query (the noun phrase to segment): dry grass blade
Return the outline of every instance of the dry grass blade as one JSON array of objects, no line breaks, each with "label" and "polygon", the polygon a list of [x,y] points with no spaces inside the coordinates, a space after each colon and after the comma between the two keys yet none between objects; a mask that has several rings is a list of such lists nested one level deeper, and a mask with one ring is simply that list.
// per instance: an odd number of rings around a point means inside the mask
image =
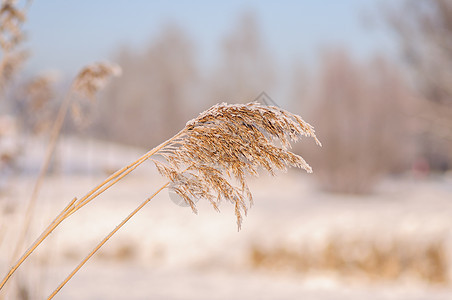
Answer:
[{"label": "dry grass blade", "polygon": [[[58,226],[62,222],[71,215],[80,209],[130,173],[134,170],[158,151],[172,141],[172,139],[177,139],[181,132],[171,139],[165,142],[146,153],[132,163],[115,172],[102,182],[86,194],[80,199],[75,198],[69,202],[69,204],[63,209],[24,253],[5,276],[0,284],[0,290],[2,290],[6,283],[21,265],[33,252]],[[36,195],[36,186],[33,194]],[[28,222],[26,228],[28,228],[29,224]]]},{"label": "dry grass blade", "polygon": [[304,169],[308,172],[312,172],[311,168],[303,158],[289,151],[291,142],[295,142],[302,136],[311,136],[320,145],[311,126],[298,116],[276,107],[252,103],[241,105],[228,105],[223,103],[215,106],[204,112],[197,118],[187,123],[182,136],[165,147],[157,153],[165,158],[165,162],[153,160],[160,173],[171,181],[170,188],[176,193],[196,212],[195,199],[206,198],[217,210],[222,199],[234,203],[238,226],[239,230],[244,216],[252,202],[252,197],[246,181],[246,175],[257,175],[258,169],[263,168],[274,176],[275,170],[285,170],[289,167],[296,167]]},{"label": "dry grass blade", "polygon": [[161,187],[152,195],[144,201],[124,219],[121,223],[116,226],[114,230],[107,235],[78,265],[66,278],[54,291],[47,299],[52,299],[64,286],[83,266],[110,238],[123,226],[139,211],[149,202],[162,190],[170,183],[166,183]]}]

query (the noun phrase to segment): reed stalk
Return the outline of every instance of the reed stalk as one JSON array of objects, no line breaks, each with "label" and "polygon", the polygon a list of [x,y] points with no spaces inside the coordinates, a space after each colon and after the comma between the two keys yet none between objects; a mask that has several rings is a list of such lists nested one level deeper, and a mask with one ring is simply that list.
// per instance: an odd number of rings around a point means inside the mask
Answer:
[{"label": "reed stalk", "polygon": [[145,154],[129,165],[117,171],[102,182],[80,199],[75,198],[71,201],[68,204],[47,227],[41,234],[25,252],[13,266],[4,278],[0,284],[0,291],[9,279],[20,266],[33,252],[52,232],[64,220],[90,202],[101,194],[106,190],[133,171],[141,164],[158,151],[173,139],[177,138],[178,134],[171,139],[163,143]]},{"label": "reed stalk", "polygon": [[[196,203],[198,199],[206,199],[218,211],[222,201],[231,202],[235,207],[238,230],[240,230],[243,219],[253,202],[246,178],[250,175],[258,176],[258,169],[263,169],[274,175],[276,170],[286,171],[288,167],[298,167],[312,173],[311,168],[302,157],[290,152],[291,142],[295,142],[303,136],[313,137],[320,146],[312,127],[298,116],[277,107],[252,103],[240,105],[219,104],[202,113],[196,119],[190,120],[179,133],[142,156],[132,163],[114,173],[80,199],[74,198],[58,215],[11,269],[0,285],[0,290],[17,269],[60,223],[133,171],[146,160],[152,161],[161,175],[169,181],[143,202],[134,210],[89,253],[53,292],[48,299],[52,299],[62,288],[109,239],[156,195],[165,188],[172,190],[197,214]],[[152,156],[160,156],[160,160]]]}]

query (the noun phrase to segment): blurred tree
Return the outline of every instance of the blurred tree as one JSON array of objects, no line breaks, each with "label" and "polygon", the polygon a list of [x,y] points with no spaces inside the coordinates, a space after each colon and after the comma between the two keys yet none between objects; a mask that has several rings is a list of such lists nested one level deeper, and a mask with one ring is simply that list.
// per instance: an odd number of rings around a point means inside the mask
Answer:
[{"label": "blurred tree", "polygon": [[245,13],[240,20],[235,30],[223,41],[218,65],[207,73],[206,79],[201,81],[200,72],[194,58],[193,47],[182,30],[174,26],[167,26],[143,54],[124,47],[115,59],[123,69],[123,75],[112,84],[104,94],[98,113],[98,122],[93,126],[99,137],[132,144],[149,147],[170,136],[185,125],[186,121],[194,117],[200,110],[199,105],[208,106],[222,101],[239,103],[252,101],[263,91],[269,91],[274,82],[274,67],[271,58],[262,41],[254,15]]},{"label": "blurred tree", "polygon": [[390,63],[381,57],[377,57],[365,64],[358,64],[349,57],[345,51],[333,51],[326,54],[322,59],[322,66],[319,73],[318,84],[315,99],[315,126],[324,147],[315,158],[313,165],[324,189],[335,192],[356,193],[369,193],[379,177],[383,175],[396,170],[405,163],[408,156],[404,133],[406,128],[404,119],[399,116],[404,101],[409,96],[398,72]]},{"label": "blurred tree", "polygon": [[223,40],[220,63],[213,72],[210,83],[211,91],[208,96],[211,103],[223,102],[231,102],[240,103],[249,102],[253,100],[263,91],[269,92],[274,85],[275,79],[275,67],[270,54],[267,50],[261,36],[255,16],[251,13],[245,13],[240,19],[234,31]]},{"label": "blurred tree", "polygon": [[126,48],[122,49],[116,60],[123,69],[123,76],[117,79],[104,94],[101,107],[98,112],[100,121],[96,125],[98,133],[101,137],[111,139],[116,141],[149,147],[158,143],[171,135],[184,126],[186,121],[193,116],[189,104],[199,75],[194,59],[191,43],[180,28],[173,26],[167,26],[144,53],[139,53]]},{"label": "blurred tree", "polygon": [[400,6],[385,9],[384,14],[399,43],[403,58],[412,72],[415,87],[425,100],[419,103],[417,114],[423,121],[425,132],[424,136],[420,138],[422,151],[427,157],[433,168],[440,169],[449,169],[452,164],[452,1],[446,0],[422,0],[418,1],[404,1]]}]

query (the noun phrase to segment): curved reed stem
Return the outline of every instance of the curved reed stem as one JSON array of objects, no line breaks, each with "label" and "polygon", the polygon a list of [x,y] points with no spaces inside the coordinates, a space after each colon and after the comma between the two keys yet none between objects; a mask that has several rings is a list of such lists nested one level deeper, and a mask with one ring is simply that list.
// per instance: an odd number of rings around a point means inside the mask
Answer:
[{"label": "curved reed stem", "polygon": [[161,187],[152,195],[144,201],[135,209],[119,224],[115,228],[115,229],[106,236],[76,267],[65,279],[53,292],[47,299],[48,300],[52,299],[63,287],[82,267],[113,235],[139,211],[153,198],[160,192],[169,185],[169,181]]},{"label": "curved reed stem", "polygon": [[0,291],[9,279],[20,266],[31,254],[50,234],[62,221],[91,201],[131,172],[150,157],[184,133],[185,128],[173,137],[148,152],[129,165],[119,170],[110,176],[79,200],[75,198],[65,207],[27,250],[5,276],[0,284]]},{"label": "curved reed stem", "polygon": [[[102,63],[85,66],[75,78],[69,90],[61,103],[57,116],[53,124],[49,142],[46,151],[44,160],[37,178],[27,205],[22,229],[11,258],[11,265],[20,253],[20,252],[32,222],[33,213],[39,193],[41,187],[49,166],[65,119],[71,103],[73,92],[83,93],[85,96],[93,98],[96,92],[105,84],[108,77],[112,75],[119,75],[118,68],[112,64]],[[94,195],[88,194],[79,201],[74,200],[70,203],[71,207],[66,207],[46,229],[30,248],[24,254],[5,277],[0,284],[0,291],[8,279],[20,265],[34,250],[53,230],[61,221],[93,199],[112,185],[122,178],[121,173],[125,172],[124,176],[131,172],[126,172],[127,168],[123,168],[105,180],[103,183],[91,192],[94,193],[99,189],[102,189]],[[103,189],[100,188],[116,177],[120,178]],[[139,160],[133,163],[134,166],[130,171],[140,164]],[[32,1],[30,0],[25,4],[27,10]]]},{"label": "curved reed stem", "polygon": [[19,239],[16,244],[12,257],[12,264],[16,259],[20,252],[28,232],[32,219],[34,209],[39,192],[46,174],[58,140],[64,120],[68,110],[71,98],[69,93],[65,97],[61,105],[52,129],[50,140],[46,152],[45,157],[38,176],[36,180],[29,200],[26,209],[24,220],[24,222],[21,233],[19,235]]},{"label": "curved reed stem", "polygon": [[47,299],[52,299],[61,289],[106,242],[131,218],[166,186],[175,192],[196,212],[194,199],[206,198],[216,210],[221,200],[227,200],[235,206],[235,213],[239,230],[243,218],[252,202],[252,196],[246,181],[246,175],[258,175],[258,168],[263,168],[273,175],[275,170],[286,170],[290,166],[304,169],[309,173],[313,171],[303,158],[289,151],[290,142],[295,142],[303,136],[312,137],[320,145],[312,127],[298,116],[276,107],[253,103],[238,105],[219,104],[202,113],[195,119],[189,121],[179,133],[142,156],[131,164],[121,169],[113,174],[79,200],[73,199],[25,253],[2,281],[0,289],[23,262],[56,227],[65,219],[98,196],[131,172],[154,154],[159,154],[164,158],[164,162],[152,159],[160,174],[170,180],[141,204],[91,251]]}]

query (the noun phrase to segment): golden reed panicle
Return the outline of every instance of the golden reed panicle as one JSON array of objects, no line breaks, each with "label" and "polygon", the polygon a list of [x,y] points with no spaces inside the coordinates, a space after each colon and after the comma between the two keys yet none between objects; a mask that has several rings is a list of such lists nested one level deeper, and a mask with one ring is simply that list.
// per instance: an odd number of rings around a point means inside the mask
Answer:
[{"label": "golden reed panicle", "polygon": [[160,173],[170,180],[169,188],[179,195],[192,209],[196,214],[195,200],[207,199],[217,211],[221,201],[225,200],[234,204],[238,227],[240,230],[242,220],[253,200],[246,181],[246,175],[258,176],[258,169],[263,168],[274,176],[275,170],[285,170],[289,167],[296,167],[304,169],[308,172],[312,172],[311,168],[302,157],[289,151],[291,142],[295,142],[302,136],[308,136],[313,137],[318,145],[321,145],[315,135],[313,127],[296,115],[277,107],[262,105],[254,102],[242,105],[236,105],[219,104],[200,114],[196,119],[189,121],[177,137],[155,154],[164,157],[164,162],[151,158]]}]

